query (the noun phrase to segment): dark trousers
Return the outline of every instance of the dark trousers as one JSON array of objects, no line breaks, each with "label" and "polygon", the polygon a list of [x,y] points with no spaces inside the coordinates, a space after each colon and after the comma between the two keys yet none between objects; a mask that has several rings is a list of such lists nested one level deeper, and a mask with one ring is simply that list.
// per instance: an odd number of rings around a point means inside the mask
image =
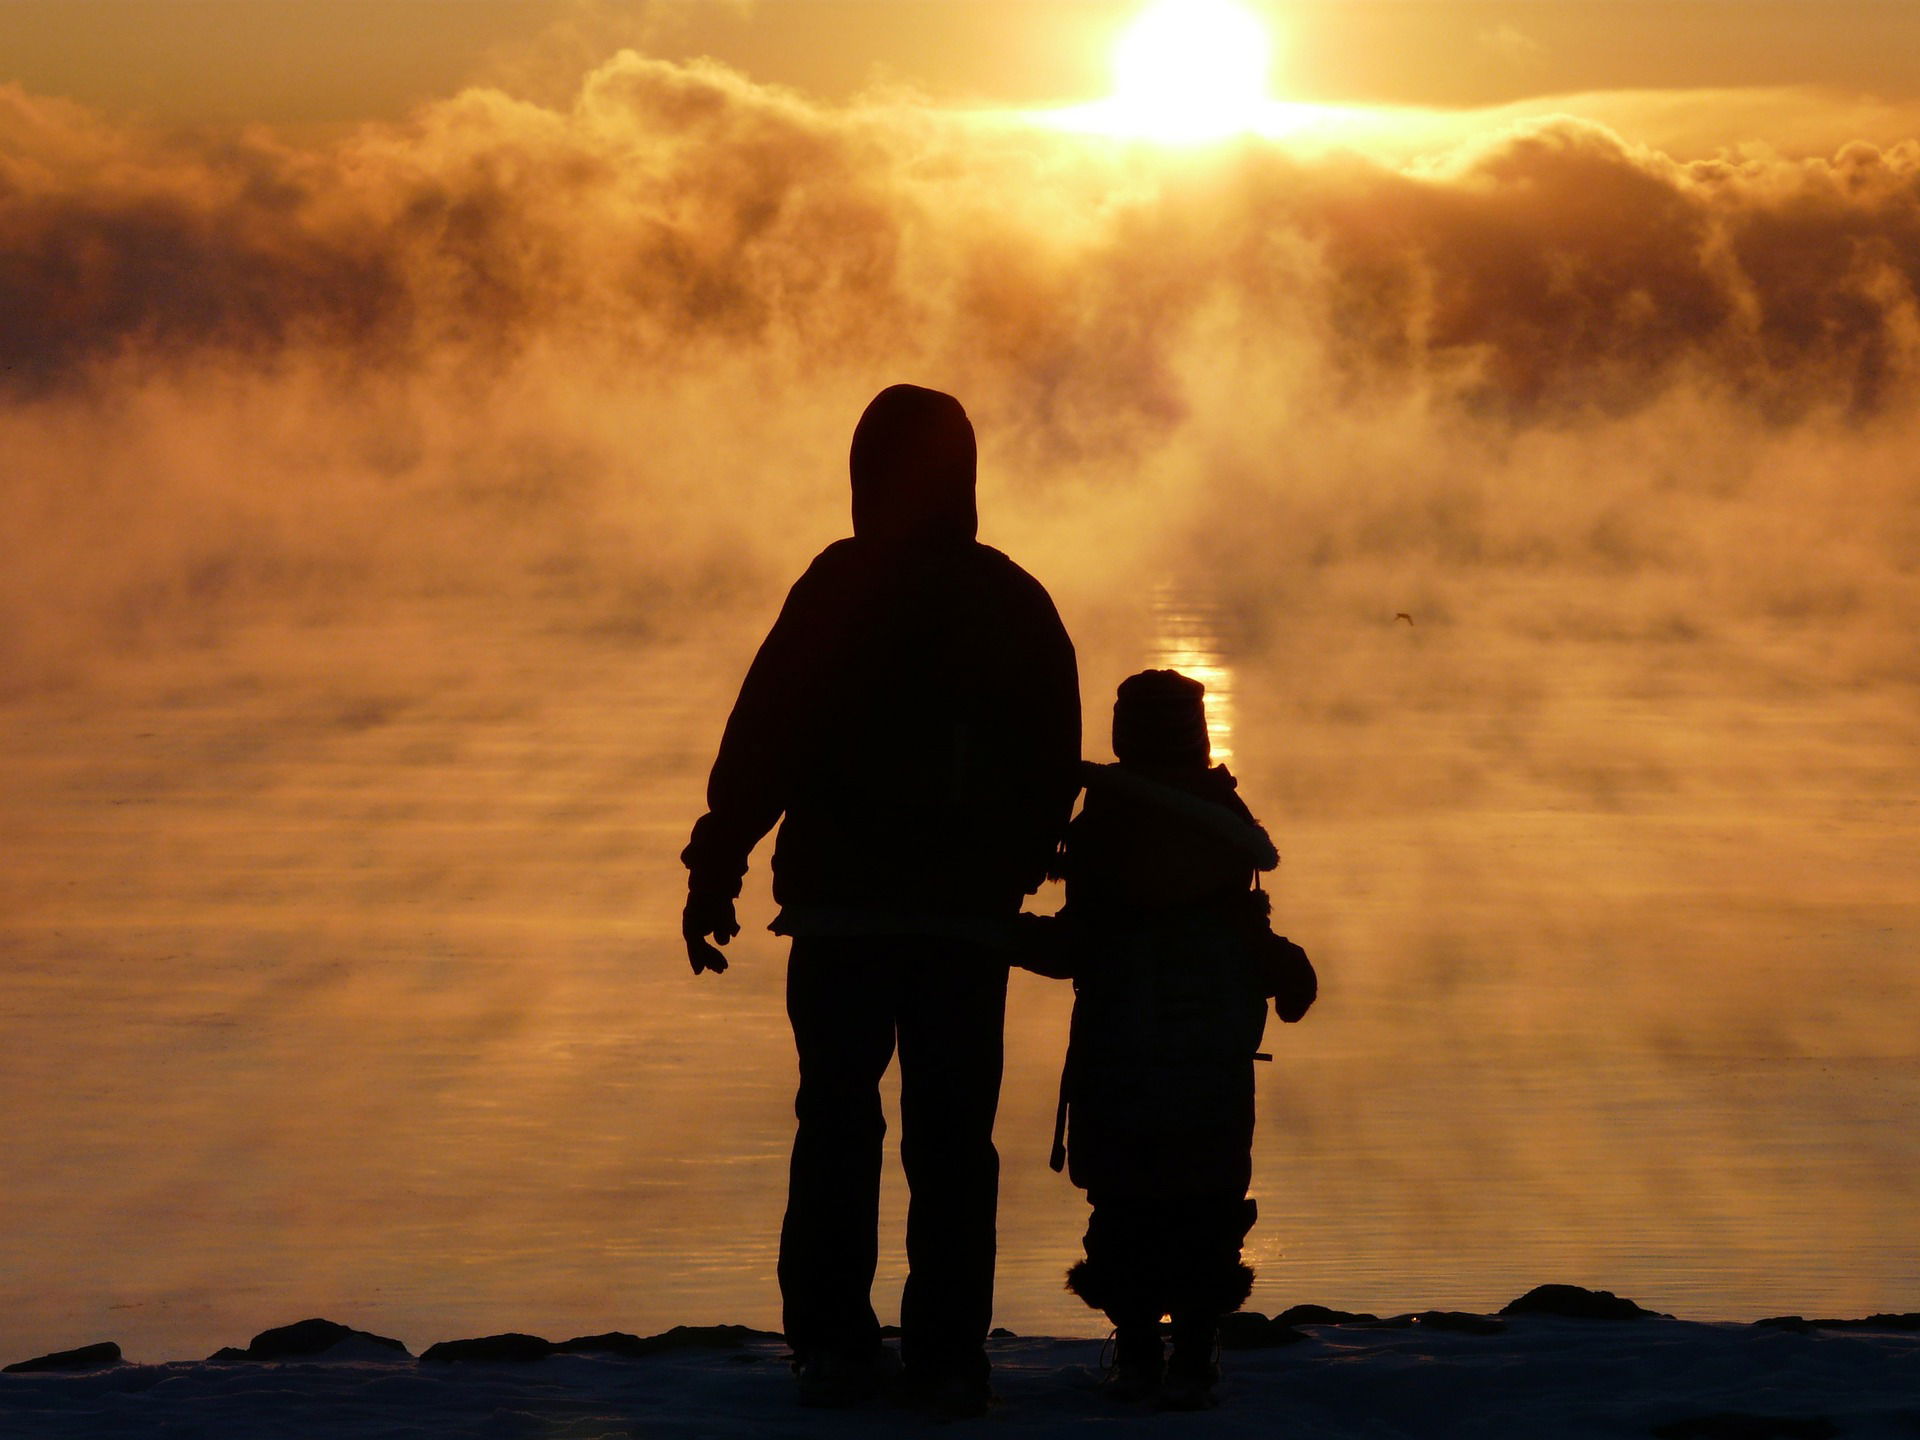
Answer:
[{"label": "dark trousers", "polygon": [[787,1339],[798,1355],[823,1347],[863,1349],[877,1344],[879,1327],[872,1303],[884,1121],[878,1085],[897,1047],[901,1059],[901,1159],[910,1191],[906,1244],[909,1273],[901,1304],[902,1359],[910,1372],[985,1371],[984,1341],[991,1322],[999,1161],[992,1140],[1002,1069],[1007,964],[979,946],[931,939],[796,937],[788,967],[787,1004],[798,1053],[797,1125],[778,1269]]},{"label": "dark trousers", "polygon": [[1155,1325],[1163,1314],[1171,1315],[1177,1328],[1183,1320],[1208,1322],[1241,1306],[1250,1291],[1253,1275],[1240,1259],[1245,1238],[1257,1216],[1256,1202],[1242,1193],[1184,1196],[1146,1196],[1123,1193],[1092,1193],[1092,1211],[1084,1243],[1087,1260],[1070,1274],[1070,1286],[1095,1308],[1106,1311],[1116,1326]]}]

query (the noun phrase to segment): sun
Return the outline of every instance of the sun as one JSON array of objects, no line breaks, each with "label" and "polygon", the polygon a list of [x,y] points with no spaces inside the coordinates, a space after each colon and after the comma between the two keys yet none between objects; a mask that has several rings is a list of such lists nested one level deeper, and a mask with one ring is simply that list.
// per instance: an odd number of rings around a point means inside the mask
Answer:
[{"label": "sun", "polygon": [[1351,138],[1379,125],[1364,110],[1273,99],[1270,89],[1274,60],[1282,39],[1261,17],[1258,6],[1237,0],[1154,0],[1135,16],[1116,42],[1112,55],[1113,90],[1107,98],[1063,107],[1014,112],[1021,121],[1064,132],[1187,149],[1248,136],[1298,145],[1330,143],[1337,137]]},{"label": "sun", "polygon": [[1168,140],[1206,140],[1260,127],[1261,116],[1271,103],[1268,91],[1274,37],[1260,19],[1235,0],[1157,0],[1123,32],[1113,55],[1114,92],[1106,107],[1116,128]]}]

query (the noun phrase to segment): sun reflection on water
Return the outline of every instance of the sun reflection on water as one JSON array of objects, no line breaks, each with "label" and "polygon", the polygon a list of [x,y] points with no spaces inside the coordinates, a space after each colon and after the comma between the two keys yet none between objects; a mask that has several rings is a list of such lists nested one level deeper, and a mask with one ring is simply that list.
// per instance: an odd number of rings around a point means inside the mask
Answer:
[{"label": "sun reflection on water", "polygon": [[1202,683],[1206,688],[1207,722],[1213,761],[1220,764],[1232,759],[1235,710],[1235,675],[1223,651],[1215,604],[1191,589],[1173,581],[1163,581],[1155,587],[1151,603],[1153,640],[1148,662],[1150,668],[1172,669]]}]

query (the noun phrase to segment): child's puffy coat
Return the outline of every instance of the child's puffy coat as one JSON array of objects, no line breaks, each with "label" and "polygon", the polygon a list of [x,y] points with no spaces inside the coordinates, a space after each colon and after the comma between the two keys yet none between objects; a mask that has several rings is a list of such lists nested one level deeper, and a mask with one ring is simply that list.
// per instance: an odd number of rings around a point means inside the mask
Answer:
[{"label": "child's puffy coat", "polygon": [[1088,766],[1087,799],[1068,832],[1059,869],[1068,889],[1055,950],[1075,982],[1076,998],[1062,1096],[1069,1175],[1091,1193],[1171,1197],[1244,1192],[1250,1180],[1254,1105],[1253,1059],[1264,1030],[1267,1000],[1280,985],[1264,893],[1252,888],[1255,872],[1278,863],[1270,841],[1235,792],[1235,780],[1223,766],[1149,776],[1117,766]]}]

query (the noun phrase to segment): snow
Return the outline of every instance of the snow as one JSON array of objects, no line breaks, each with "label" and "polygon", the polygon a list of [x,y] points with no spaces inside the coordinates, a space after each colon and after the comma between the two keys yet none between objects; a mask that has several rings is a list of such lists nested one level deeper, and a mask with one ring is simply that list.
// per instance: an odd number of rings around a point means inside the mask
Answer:
[{"label": "snow", "polygon": [[524,1364],[428,1364],[363,1345],[305,1361],[127,1363],[81,1374],[0,1374],[0,1436],[8,1440],[224,1440],[532,1440],[634,1440],[643,1437],[883,1436],[951,1426],[997,1436],[1060,1437],[1100,1434],[1352,1440],[1442,1436],[1548,1440],[1657,1435],[1688,1437],[1844,1436],[1851,1440],[1920,1436],[1920,1332],[1796,1330],[1669,1319],[1608,1321],[1519,1315],[1496,1335],[1344,1324],[1301,1327],[1309,1340],[1276,1349],[1226,1352],[1219,1408],[1202,1414],[1170,1414],[1120,1406],[1099,1390],[1101,1340],[1014,1338],[991,1341],[996,1403],[984,1419],[943,1423],[881,1403],[848,1412],[798,1409],[781,1342],[761,1338],[734,1349],[675,1349],[637,1358],[567,1353]]}]

